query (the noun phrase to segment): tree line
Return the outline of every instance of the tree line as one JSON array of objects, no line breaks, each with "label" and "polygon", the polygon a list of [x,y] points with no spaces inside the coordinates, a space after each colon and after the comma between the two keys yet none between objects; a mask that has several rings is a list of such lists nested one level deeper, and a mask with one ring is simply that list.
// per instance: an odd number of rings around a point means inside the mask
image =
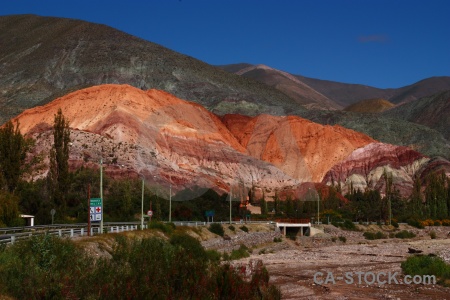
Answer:
[{"label": "tree line", "polygon": [[[36,141],[21,134],[18,123],[7,122],[0,130],[0,226],[17,226],[24,225],[23,220],[19,218],[19,212],[34,215],[36,224],[48,224],[52,222],[51,210],[55,209],[54,223],[87,222],[89,208],[87,188],[90,184],[92,197],[99,195],[100,177],[99,169],[93,169],[82,167],[72,172],[69,171],[70,130],[68,121],[60,109],[54,117],[53,130],[53,144],[48,154],[50,159],[49,170],[45,178],[34,180],[28,180],[33,169],[42,164],[43,157],[30,154]],[[392,218],[398,221],[450,218],[450,179],[443,173],[432,173],[422,180],[416,178],[411,196],[407,199],[402,198],[392,181],[392,176],[386,172],[383,176],[385,183],[384,197],[378,190],[358,190],[350,186],[345,197],[349,201],[343,201],[341,186],[330,186],[327,193],[308,192],[303,199],[293,199],[289,197],[282,202],[276,194],[273,201],[260,200],[261,215],[251,217],[264,219],[289,218],[316,218],[319,209],[321,222],[346,219],[354,221],[388,222]],[[225,221],[229,219],[229,199],[227,194],[220,195],[213,190],[195,188],[182,191],[172,197],[172,219],[184,221],[206,221],[205,212],[213,210],[215,214],[214,220]],[[114,179],[104,175],[104,221],[132,221],[140,218],[142,185],[141,179]],[[157,187],[145,186],[144,211],[149,210],[151,201],[154,220],[168,220],[169,210],[169,201],[164,197],[158,196]],[[249,212],[239,207],[239,201],[232,201],[232,219],[245,219]],[[190,197],[191,201],[180,201],[190,194],[201,196]],[[250,191],[249,198],[253,199]]]}]

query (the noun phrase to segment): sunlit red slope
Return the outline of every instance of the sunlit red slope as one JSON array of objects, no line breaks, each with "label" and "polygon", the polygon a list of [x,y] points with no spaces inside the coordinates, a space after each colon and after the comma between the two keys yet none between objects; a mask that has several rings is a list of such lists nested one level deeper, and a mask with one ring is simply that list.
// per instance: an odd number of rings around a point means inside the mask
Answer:
[{"label": "sunlit red slope", "polygon": [[219,118],[199,105],[179,99],[167,92],[156,90],[145,91],[126,85],[101,85],[77,91],[57,99],[46,105],[27,110],[16,118],[19,122],[22,133],[34,134],[42,150],[49,149],[51,140],[50,130],[56,113],[60,108],[70,123],[72,144],[70,159],[74,166],[97,161],[102,157],[110,172],[127,173],[133,172],[157,180],[162,180],[178,189],[195,185],[228,189],[229,185],[237,184],[240,180],[248,185],[254,180],[265,183],[269,188],[296,184],[296,180],[286,175],[272,165],[246,155],[246,150],[236,139],[224,125]]},{"label": "sunlit red slope", "polygon": [[304,181],[312,181],[317,182],[321,181],[328,170],[337,163],[343,160],[356,149],[375,141],[363,134],[338,126],[324,126],[296,116],[290,116],[282,117],[266,115],[262,115],[252,118],[235,114],[223,116],[223,121],[237,139],[247,150],[250,156],[272,163],[294,178],[300,178]]}]

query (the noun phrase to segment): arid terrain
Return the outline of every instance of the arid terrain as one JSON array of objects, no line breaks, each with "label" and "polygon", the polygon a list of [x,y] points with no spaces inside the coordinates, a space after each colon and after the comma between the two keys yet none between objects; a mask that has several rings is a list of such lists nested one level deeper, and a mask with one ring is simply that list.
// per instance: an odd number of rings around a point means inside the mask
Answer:
[{"label": "arid terrain", "polygon": [[[282,299],[450,299],[450,289],[439,285],[413,284],[408,285],[403,282],[404,275],[401,270],[401,263],[409,257],[408,248],[424,251],[420,255],[436,254],[450,264],[450,238],[447,237],[450,227],[427,227],[423,229],[418,229],[401,224],[399,228],[414,232],[417,236],[411,239],[399,239],[395,238],[370,241],[363,238],[363,231],[345,231],[330,225],[325,225],[325,234],[321,234],[315,237],[304,237],[294,241],[283,238],[281,243],[270,243],[254,246],[250,257],[233,263],[238,266],[247,265],[256,260],[261,260],[269,272],[271,282],[279,286],[282,292]],[[393,274],[397,272],[396,278],[399,284],[392,280],[391,284],[364,284],[364,274],[360,285],[358,277],[354,272],[372,272],[376,275],[381,272]],[[318,280],[325,281],[328,272],[332,272],[336,283],[320,284],[315,284],[313,275],[321,271],[324,276],[317,276]],[[386,233],[392,231],[388,226],[381,228],[375,224],[370,226],[358,226],[365,231],[374,231],[382,230]],[[354,283],[348,285],[343,278],[346,272],[353,272]],[[264,235],[262,232],[247,233],[246,245],[251,247],[252,236]],[[220,249],[219,245],[213,243],[214,239],[202,243],[207,247],[214,244],[213,248]],[[331,238],[340,236],[346,237],[345,243],[337,239],[334,243]],[[431,239],[429,233],[435,230],[437,238]],[[388,280],[388,276],[380,275],[380,281]],[[225,245],[231,241],[223,241],[221,246]],[[369,275],[368,282],[373,281]]]}]

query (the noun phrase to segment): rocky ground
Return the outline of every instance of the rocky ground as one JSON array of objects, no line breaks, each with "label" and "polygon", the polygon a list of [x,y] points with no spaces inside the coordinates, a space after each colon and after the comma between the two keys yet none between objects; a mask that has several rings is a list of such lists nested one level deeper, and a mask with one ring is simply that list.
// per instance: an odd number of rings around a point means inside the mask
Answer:
[{"label": "rocky ground", "polygon": [[[418,229],[403,225],[399,228],[414,232],[417,236],[411,239],[400,239],[394,238],[371,241],[367,240],[363,237],[363,231],[376,231],[380,230],[388,235],[395,230],[386,226],[359,226],[362,231],[345,231],[330,225],[323,226],[325,233],[314,237],[302,237],[294,241],[283,238],[281,243],[273,243],[273,238],[281,236],[279,232],[271,231],[264,231],[253,232],[250,226],[250,233],[238,232],[228,240],[220,238],[209,239],[203,242],[203,246],[221,251],[229,251],[243,244],[252,249],[252,253],[250,257],[233,263],[238,266],[246,266],[255,265],[255,261],[261,260],[268,270],[271,276],[271,282],[280,287],[284,299],[450,299],[450,288],[432,284],[405,284],[400,264],[413,254],[408,253],[408,247],[421,251],[421,255],[437,255],[450,263],[450,239],[447,235],[450,231],[450,227],[428,227],[424,229]],[[393,275],[391,283],[379,284],[370,272],[379,277],[381,283],[388,280],[389,273]],[[328,272],[333,275],[334,283],[331,279],[326,283],[314,282],[314,275],[317,273],[317,281],[323,281],[327,279]],[[346,272],[353,272],[351,276],[353,283],[348,284],[349,278],[345,277]],[[430,239],[430,231],[436,232],[437,239]],[[365,272],[361,276],[361,283],[356,272]],[[338,237],[346,237],[346,242],[341,241]],[[319,276],[318,272],[322,272],[323,276]],[[250,270],[247,275],[252,275]]]}]

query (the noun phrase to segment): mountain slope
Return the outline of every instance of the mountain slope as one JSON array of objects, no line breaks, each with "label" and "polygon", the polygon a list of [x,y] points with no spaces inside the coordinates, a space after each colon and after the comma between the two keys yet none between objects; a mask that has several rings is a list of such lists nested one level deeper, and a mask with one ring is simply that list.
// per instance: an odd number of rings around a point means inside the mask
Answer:
[{"label": "mountain slope", "polygon": [[296,103],[304,106],[308,108],[325,109],[340,109],[341,107],[334,102],[310,87],[295,77],[288,73],[268,67],[264,65],[254,65],[256,66],[240,64],[241,65],[233,65],[226,68],[228,71],[235,70],[233,73],[247,78],[251,78],[266,84],[279,90],[291,98]]},{"label": "mountain slope", "polygon": [[219,114],[233,112],[254,115],[261,113],[281,114],[290,113],[301,109],[284,94],[264,84],[226,72],[197,60],[106,26],[70,19],[43,17],[31,15],[0,16],[0,90],[0,124],[27,108],[46,103],[69,92],[90,86],[108,83],[127,84],[146,90],[152,88],[165,90],[181,98],[198,102],[210,110]]},{"label": "mountain slope", "polygon": [[122,176],[142,176],[151,181],[156,180],[168,189],[171,184],[175,190],[191,187],[195,185],[214,188],[220,190],[228,190],[230,185],[237,184],[238,179],[248,185],[252,179],[251,174],[258,174],[258,180],[270,189],[286,185],[294,185],[299,182],[270,164],[247,155],[246,151],[224,125],[218,117],[197,104],[181,100],[167,92],[156,90],[143,91],[128,85],[102,85],[79,90],[44,105],[27,110],[13,120],[19,121],[21,131],[34,136],[37,140],[37,152],[42,151],[47,155],[52,141],[51,128],[55,114],[59,108],[68,120],[71,133],[70,163],[73,168],[98,162],[102,157],[105,164],[106,172]]},{"label": "mountain slope", "polygon": [[[364,172],[379,174],[380,168],[388,168],[392,171],[395,184],[408,188],[412,186],[412,178],[423,175],[424,170],[431,170],[428,158],[413,150],[377,142],[365,135],[339,126],[325,126],[294,116],[278,116],[262,115],[255,117],[236,115],[217,116],[198,104],[182,100],[164,91],[154,90],[143,91],[128,85],[114,85],[110,84],[91,87],[73,92],[45,105],[26,110],[12,121],[19,121],[21,131],[37,139],[34,154],[43,153],[48,165],[48,154],[52,141],[52,126],[55,115],[60,108],[68,120],[71,132],[70,164],[72,168],[96,165],[103,158],[106,172],[115,176],[144,177],[153,184],[164,187],[166,196],[172,188],[176,191],[197,186],[212,188],[221,191],[228,191],[231,186],[256,186],[263,189],[267,197],[273,197],[280,188],[295,188],[301,183],[314,181],[328,183],[326,174],[335,166],[345,162],[347,172],[339,177],[346,183],[353,180],[360,185],[359,177],[345,175],[359,171],[361,164]],[[371,147],[372,143],[378,145],[375,152]],[[443,160],[436,167],[449,163]],[[45,171],[35,176],[45,176]]]},{"label": "mountain slope", "polygon": [[383,115],[387,117],[401,119],[420,124],[434,129],[442,133],[444,137],[450,141],[450,91],[441,93],[428,97],[422,98],[418,100],[398,106],[383,113]]},{"label": "mountain slope", "polygon": [[381,142],[386,143],[403,146],[407,146],[428,156],[441,156],[450,160],[450,150],[449,141],[439,132],[426,126],[397,118],[376,114],[365,114],[342,111],[329,111],[311,110],[299,115],[314,122],[326,125],[339,125],[365,134]]},{"label": "mountain slope", "polygon": [[348,111],[360,113],[377,113],[382,112],[391,108],[395,106],[395,105],[384,99],[377,98],[373,99],[370,99],[362,100],[356,103],[350,105],[343,110]]},{"label": "mountain slope", "polygon": [[[383,89],[359,84],[342,83],[333,81],[310,78],[304,76],[291,74],[277,70],[278,72],[283,73],[287,76],[296,78],[302,84],[307,86],[319,94],[334,102],[341,107],[346,107],[365,99],[378,98],[382,98],[388,100],[394,104],[398,104],[413,101],[442,91],[450,90],[450,76],[432,77],[420,81],[404,87]],[[259,67],[258,66],[242,63],[223,66],[218,66],[227,71],[245,76],[250,77],[273,86],[270,82],[272,81],[273,74],[260,72],[257,77],[249,74],[243,70]]]},{"label": "mountain slope", "polygon": [[226,115],[222,118],[224,123],[247,150],[249,155],[270,162],[294,178],[303,178],[307,181],[320,182],[326,173],[332,166],[346,158],[351,152],[375,141],[369,137],[360,133],[338,126],[325,126],[294,116],[279,117],[275,116],[263,115],[251,118],[238,115]]}]

